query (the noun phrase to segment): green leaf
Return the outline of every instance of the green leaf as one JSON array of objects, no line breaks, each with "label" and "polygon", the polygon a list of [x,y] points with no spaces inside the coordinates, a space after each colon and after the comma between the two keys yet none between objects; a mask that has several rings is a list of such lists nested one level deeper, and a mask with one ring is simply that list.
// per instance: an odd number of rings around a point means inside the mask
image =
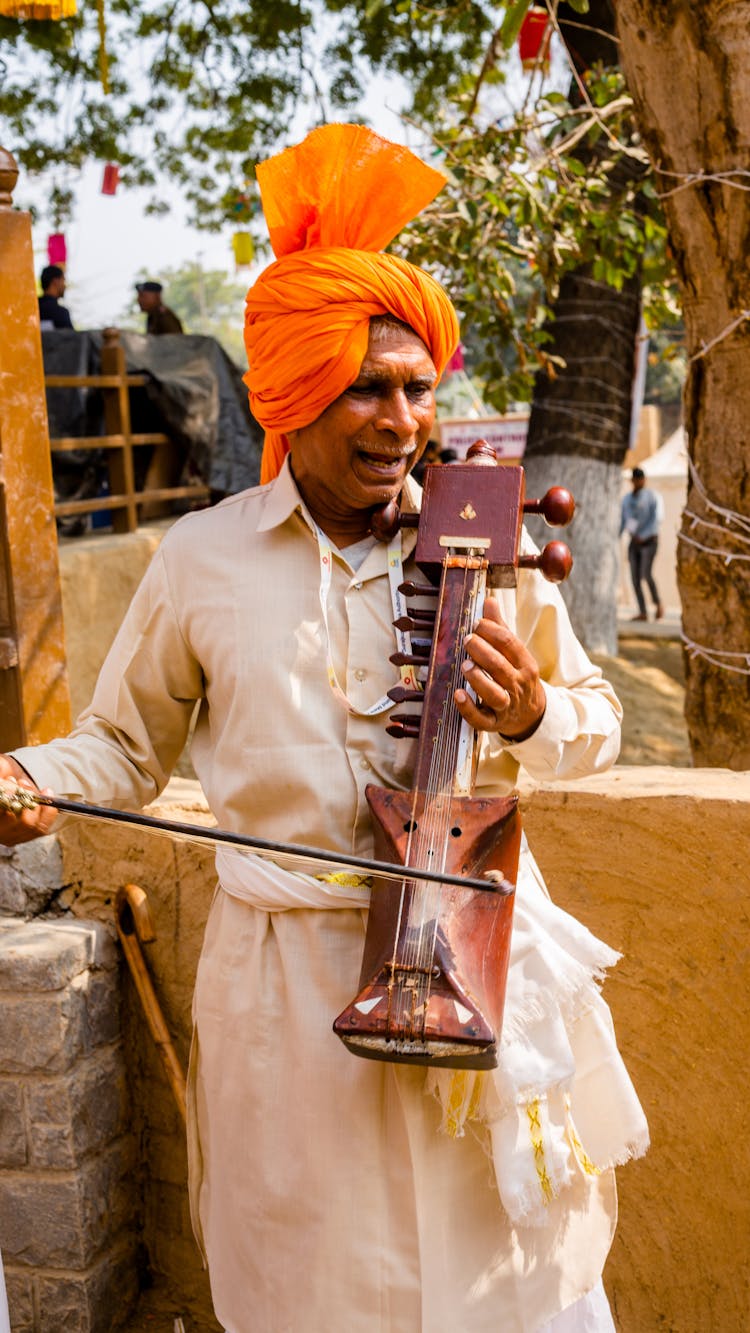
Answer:
[{"label": "green leaf", "polygon": [[515,2],[509,5],[504,19],[500,29],[500,39],[505,50],[510,49],[517,38],[525,16],[531,6],[532,0],[515,0]]}]

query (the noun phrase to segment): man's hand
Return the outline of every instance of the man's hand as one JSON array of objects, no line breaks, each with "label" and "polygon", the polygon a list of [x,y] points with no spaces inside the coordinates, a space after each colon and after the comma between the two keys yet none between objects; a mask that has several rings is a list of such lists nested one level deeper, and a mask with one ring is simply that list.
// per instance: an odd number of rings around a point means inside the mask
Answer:
[{"label": "man's hand", "polygon": [[[17,815],[0,811],[0,844],[14,846],[48,834],[57,815],[56,811],[50,807],[40,806]],[[0,783],[7,788],[21,787],[30,792],[39,791],[23,768],[10,756],[0,754]]]},{"label": "man's hand", "polygon": [[462,665],[463,675],[478,697],[478,704],[472,701],[466,691],[458,689],[454,696],[459,712],[474,729],[500,733],[505,738],[516,740],[525,739],[535,731],[545,712],[546,698],[539,674],[538,664],[519,638],[513,635],[503,620],[496,599],[487,598],[483,617],[465,643],[468,658]]}]

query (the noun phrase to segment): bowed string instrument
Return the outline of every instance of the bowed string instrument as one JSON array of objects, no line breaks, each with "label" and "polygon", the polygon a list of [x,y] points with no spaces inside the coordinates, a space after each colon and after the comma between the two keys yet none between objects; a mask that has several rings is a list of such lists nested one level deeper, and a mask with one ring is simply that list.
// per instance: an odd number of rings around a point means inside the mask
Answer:
[{"label": "bowed string instrument", "polygon": [[[394,623],[412,636],[411,653],[395,653],[392,663],[426,670],[423,689],[397,685],[388,694],[397,705],[419,706],[419,710],[393,713],[387,730],[392,736],[417,740],[412,789],[402,792],[369,785],[365,791],[373,819],[376,858],[405,867],[403,875],[387,880],[372,893],[358,994],[334,1021],[334,1030],[352,1053],[368,1058],[457,1069],[484,1069],[496,1066],[501,1030],[521,836],[518,796],[474,795],[480,736],[458,713],[454,690],[467,687],[461,671],[465,640],[481,617],[487,589],[516,586],[518,568],[538,569],[550,581],[561,582],[572,568],[572,555],[562,542],[552,541],[537,555],[520,554],[523,513],[540,513],[550,525],[565,525],[572,517],[575,505],[569,491],[555,486],[541,500],[525,501],[523,467],[499,465],[493,447],[479,440],[468,451],[466,462],[426,468],[421,515],[401,513],[395,501],[373,514],[372,534],[387,542],[400,527],[418,526],[415,561],[426,582],[402,584],[404,596],[425,602]],[[451,884],[421,877],[425,872],[450,876]]]},{"label": "bowed string instrument", "polygon": [[458,1068],[494,1068],[501,1029],[521,831],[517,797],[474,796],[479,738],[458,712],[453,696],[457,687],[467,688],[461,672],[465,640],[481,617],[486,587],[514,587],[519,567],[539,569],[551,582],[563,581],[573,560],[564,543],[550,541],[539,555],[520,555],[523,513],[539,513],[553,526],[569,522],[575,506],[568,490],[552,487],[540,501],[525,501],[523,468],[498,465],[493,448],[480,440],[469,449],[467,463],[427,468],[421,515],[401,513],[393,502],[373,515],[372,533],[388,542],[400,527],[418,526],[415,560],[427,582],[402,584],[401,592],[428,605],[415,607],[397,625],[411,634],[411,653],[393,655],[393,663],[427,670],[423,690],[399,685],[389,692],[395,704],[419,705],[422,712],[392,713],[388,730],[393,736],[418,739],[412,791],[399,792],[370,785],[366,791],[375,830],[375,857],[365,858],[156,818],[26,789],[28,785],[0,782],[0,810],[17,815],[41,805],[79,816],[133,825],[175,837],[244,849],[273,859],[331,863],[376,876],[379,886],[372,894],[358,994],[334,1022],[334,1029],[352,1052],[368,1058]]}]

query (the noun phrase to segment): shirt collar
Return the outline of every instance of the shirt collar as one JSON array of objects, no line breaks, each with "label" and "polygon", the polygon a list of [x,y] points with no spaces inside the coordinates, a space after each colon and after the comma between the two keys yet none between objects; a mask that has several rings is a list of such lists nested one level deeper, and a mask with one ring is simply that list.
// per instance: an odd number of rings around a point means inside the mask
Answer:
[{"label": "shirt collar", "polygon": [[[287,454],[278,475],[265,491],[263,511],[258,526],[258,532],[269,531],[283,524],[293,513],[298,512],[311,529],[315,530],[314,520],[307,509],[294,480],[290,464],[290,455]],[[421,508],[422,489],[412,477],[408,476],[404,484],[401,499],[401,506],[404,512],[419,512]],[[416,543],[416,530],[404,529],[402,533],[402,549],[405,557],[411,553]]]}]

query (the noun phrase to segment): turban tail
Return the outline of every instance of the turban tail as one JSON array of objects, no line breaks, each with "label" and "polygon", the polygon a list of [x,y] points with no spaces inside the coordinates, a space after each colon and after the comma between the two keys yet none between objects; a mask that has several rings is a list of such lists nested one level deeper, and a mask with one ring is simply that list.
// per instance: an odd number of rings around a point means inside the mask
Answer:
[{"label": "turban tail", "polygon": [[303,142],[258,166],[257,174],[275,259],[250,289],[246,301],[245,336],[251,411],[267,432],[260,473],[262,483],[276,477],[288,448],[287,433],[313,422],[356,378],[368,348],[370,318],[388,313],[409,325],[426,344],[440,376],[458,341],[458,325],[454,309],[440,285],[424,271],[392,255],[377,252],[442,189],[444,178],[406,149],[386,141],[360,125],[327,125],[311,132]]}]

